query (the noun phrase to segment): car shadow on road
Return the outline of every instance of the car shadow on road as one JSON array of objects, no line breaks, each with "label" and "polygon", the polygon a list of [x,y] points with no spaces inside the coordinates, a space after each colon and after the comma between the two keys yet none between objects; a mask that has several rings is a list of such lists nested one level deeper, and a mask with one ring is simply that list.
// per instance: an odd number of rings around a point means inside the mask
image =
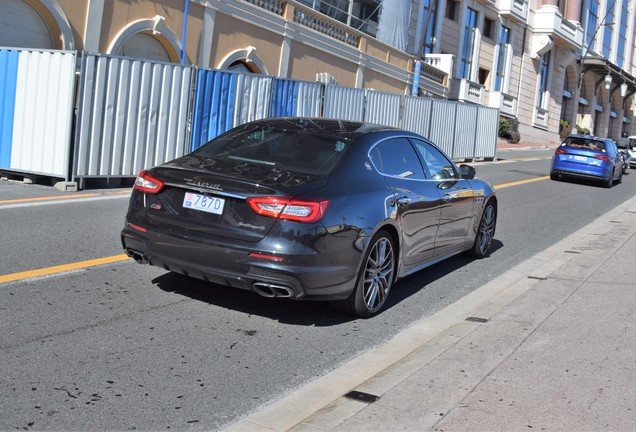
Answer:
[{"label": "car shadow on road", "polygon": [[[571,177],[562,177],[557,181],[564,183],[577,184],[594,187],[601,189],[607,188],[603,182],[599,180],[593,179],[587,179]],[[621,185],[621,182],[614,181],[613,186],[614,187]],[[628,176],[630,175],[627,171],[622,176]]]},{"label": "car shadow on road", "polygon": [[[152,280],[152,283],[164,291],[173,293],[223,308],[240,312],[269,318],[285,324],[307,326],[334,326],[361,319],[332,308],[329,302],[317,301],[298,301],[281,298],[268,298],[260,296],[251,291],[243,290],[197,279],[172,272],[168,272]],[[407,277],[397,283],[391,291],[383,310],[379,316],[421,291],[426,290],[428,285],[445,276],[469,264],[476,260],[465,255],[458,255]],[[503,247],[503,243],[495,239],[492,243],[489,256],[495,251]]]},{"label": "car shadow on road", "polygon": [[[386,311],[400,304],[405,301],[410,297],[426,290],[428,286],[447,275],[463,268],[477,260],[465,254],[459,254],[406,277],[397,283],[387,300],[384,309]],[[494,252],[504,247],[502,242],[496,239],[493,239],[488,255],[483,259],[488,259]]]},{"label": "car shadow on road", "polygon": [[253,292],[197,279],[172,272],[168,272],[152,280],[154,284],[164,291],[173,293],[223,308],[241,312],[247,314],[265,317],[287,324],[307,326],[334,326],[355,320],[357,318],[343,313],[331,308],[328,302],[298,301],[281,298],[269,298],[260,296]]}]

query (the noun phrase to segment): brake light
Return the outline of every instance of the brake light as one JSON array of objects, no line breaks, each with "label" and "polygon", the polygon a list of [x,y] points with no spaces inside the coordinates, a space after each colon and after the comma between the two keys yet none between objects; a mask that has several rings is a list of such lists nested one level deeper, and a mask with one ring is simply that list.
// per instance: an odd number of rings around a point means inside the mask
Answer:
[{"label": "brake light", "polygon": [[597,159],[604,161],[608,161],[609,160],[609,156],[608,155],[600,154],[596,154],[595,153],[594,158]]},{"label": "brake light", "polygon": [[164,186],[163,182],[150,176],[146,170],[142,170],[137,177],[134,184],[134,189],[139,190],[146,193],[153,194],[157,194],[162,190]]},{"label": "brake light", "polygon": [[263,216],[307,223],[311,223],[319,221],[325,215],[329,202],[328,200],[320,201],[313,201],[297,200],[286,197],[251,197],[246,199],[251,208],[258,214]]},{"label": "brake light", "polygon": [[557,155],[561,155],[568,154],[568,152],[565,148],[559,147],[558,147],[555,152]]},{"label": "brake light", "polygon": [[128,223],[128,226],[134,229],[144,233],[148,230],[147,229],[138,225],[130,223]]},{"label": "brake light", "polygon": [[264,254],[256,253],[250,253],[249,255],[250,257],[255,258],[267,260],[277,262],[283,261],[285,259],[284,258],[280,256]]}]

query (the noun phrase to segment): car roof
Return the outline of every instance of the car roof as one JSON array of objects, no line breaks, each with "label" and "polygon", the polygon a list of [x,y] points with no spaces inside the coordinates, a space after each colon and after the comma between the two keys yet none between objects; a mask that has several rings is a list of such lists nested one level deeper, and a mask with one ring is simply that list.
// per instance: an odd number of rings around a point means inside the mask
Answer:
[{"label": "car roof", "polygon": [[282,117],[280,118],[271,118],[254,121],[248,124],[257,126],[260,125],[268,125],[275,128],[279,128],[289,130],[301,130],[337,136],[344,138],[355,138],[360,135],[374,132],[397,131],[402,131],[393,127],[370,123],[354,121],[323,118],[299,117]]},{"label": "car roof", "polygon": [[566,137],[566,140],[570,138],[576,139],[580,139],[593,140],[605,142],[615,142],[611,139],[607,138],[603,138],[591,135],[575,134]]}]

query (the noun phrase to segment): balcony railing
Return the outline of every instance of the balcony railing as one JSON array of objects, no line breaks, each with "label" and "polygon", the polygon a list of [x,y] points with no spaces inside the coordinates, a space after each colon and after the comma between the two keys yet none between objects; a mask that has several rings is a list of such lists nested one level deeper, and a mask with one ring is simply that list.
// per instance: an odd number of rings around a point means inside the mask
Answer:
[{"label": "balcony railing", "polygon": [[334,20],[329,18],[324,15],[309,8],[307,8],[296,6],[294,9],[293,21],[297,23],[341,41],[349,45],[357,47],[359,38],[357,34],[353,32],[353,29]]},{"label": "balcony railing", "polygon": [[546,129],[548,128],[549,114],[548,110],[543,109],[538,107],[535,107],[534,118],[534,126]]},{"label": "balcony railing", "polygon": [[448,86],[448,79],[452,74],[454,62],[454,55],[450,54],[425,54],[425,63],[433,67],[438,71],[442,71],[446,75],[446,79],[444,80],[443,85]]},{"label": "balcony railing", "polygon": [[517,113],[517,99],[512,96],[502,92],[491,92],[489,100],[489,106],[495,108],[499,108],[502,115],[509,117],[516,117]]},{"label": "balcony railing", "polygon": [[459,101],[468,102],[483,105],[484,91],[484,86],[480,84],[464,79],[461,79],[456,81],[456,96]]},{"label": "balcony railing", "polygon": [[582,48],[583,40],[583,29],[579,25],[564,18],[558,8],[554,6],[541,6],[534,14],[533,25],[535,34],[546,34],[549,36],[555,37],[567,43],[578,49]]},{"label": "balcony railing", "polygon": [[496,6],[500,13],[505,16],[509,16],[519,22],[522,23],[526,22],[528,15],[528,0],[496,0]]},{"label": "balcony railing", "polygon": [[279,0],[244,0],[250,3],[274,13],[278,15],[283,15],[283,2]]}]

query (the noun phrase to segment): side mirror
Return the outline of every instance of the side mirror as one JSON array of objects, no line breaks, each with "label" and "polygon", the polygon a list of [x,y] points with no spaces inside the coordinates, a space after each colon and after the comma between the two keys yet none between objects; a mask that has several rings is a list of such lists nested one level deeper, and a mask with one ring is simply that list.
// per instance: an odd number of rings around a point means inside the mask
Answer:
[{"label": "side mirror", "polygon": [[460,171],[461,178],[469,180],[474,178],[476,174],[476,169],[473,167],[469,165],[464,164],[459,167]]}]

